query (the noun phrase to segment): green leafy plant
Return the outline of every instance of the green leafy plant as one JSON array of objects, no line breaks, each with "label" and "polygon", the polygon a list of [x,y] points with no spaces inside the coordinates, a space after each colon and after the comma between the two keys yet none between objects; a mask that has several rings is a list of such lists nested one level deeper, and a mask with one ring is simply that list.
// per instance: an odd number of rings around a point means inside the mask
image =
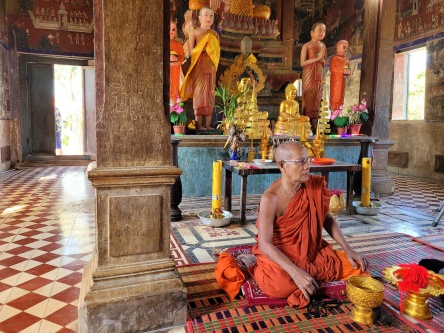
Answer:
[{"label": "green leafy plant", "polygon": [[342,104],[339,110],[332,110],[331,117],[330,119],[332,120],[336,127],[343,127],[348,126],[350,122],[349,120],[349,116],[345,114],[343,114],[343,110]]},{"label": "green leafy plant", "polygon": [[237,99],[242,95],[247,92],[241,92],[238,94],[230,93],[230,84],[228,84],[227,87],[221,86],[223,85],[218,86],[215,90],[215,95],[221,98],[223,104],[216,104],[216,108],[219,114],[222,114],[226,123],[233,123],[236,109],[237,105]]}]

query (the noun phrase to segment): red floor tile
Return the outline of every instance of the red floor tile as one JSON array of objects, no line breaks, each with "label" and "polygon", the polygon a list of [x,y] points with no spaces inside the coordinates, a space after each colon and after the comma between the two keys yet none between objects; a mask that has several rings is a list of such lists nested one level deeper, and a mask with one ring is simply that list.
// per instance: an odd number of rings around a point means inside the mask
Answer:
[{"label": "red floor tile", "polygon": [[47,299],[47,297],[31,292],[10,302],[6,304],[10,306],[20,310],[23,311]]},{"label": "red floor tile", "polygon": [[18,287],[29,291],[33,291],[38,289],[48,284],[53,282],[53,281],[43,278],[39,277],[35,277],[37,278],[32,279],[17,286]]},{"label": "red floor tile", "polygon": [[72,330],[68,328],[65,327],[60,330],[56,332],[58,333],[76,333],[77,331]]},{"label": "red floor tile", "polygon": [[0,280],[2,280],[6,278],[10,277],[19,273],[21,273],[22,272],[11,268],[5,268],[0,270]]},{"label": "red floor tile", "polygon": [[0,282],[0,293],[4,291],[13,287],[13,286],[6,284],[2,282]]},{"label": "red floor tile", "polygon": [[75,287],[71,287],[55,295],[51,296],[51,298],[61,301],[61,302],[70,303],[79,298],[80,292],[80,288]]},{"label": "red floor tile", "polygon": [[77,260],[75,261],[70,263],[66,265],[62,266],[62,268],[68,269],[74,271],[79,271],[79,270],[84,268],[84,265],[88,262],[81,260]]},{"label": "red floor tile", "polygon": [[0,323],[0,331],[3,333],[17,333],[34,324],[40,320],[41,319],[37,317],[32,315],[25,312],[22,312]]},{"label": "red floor tile", "polygon": [[[25,245],[38,241],[38,239],[30,237],[25,237],[27,238],[20,239],[22,240],[14,241],[15,244],[24,245]],[[21,233],[20,235],[22,235]]]},{"label": "red floor tile", "polygon": [[16,255],[21,254],[32,250],[34,249],[26,246],[20,246],[13,249],[7,250],[5,252]]},{"label": "red floor tile", "polygon": [[51,265],[45,264],[43,264],[32,268],[28,270],[25,272],[33,275],[40,276],[45,274],[48,272],[58,268],[58,267]]},{"label": "red floor tile", "polygon": [[28,259],[17,256],[12,256],[12,257],[5,259],[4,259],[0,261],[0,265],[8,267],[15,265],[19,263],[27,260]]},{"label": "red floor tile", "polygon": [[61,279],[58,279],[57,281],[71,286],[81,282],[82,278],[82,273],[76,272],[75,272],[66,276]]},{"label": "red floor tile", "polygon": [[61,240],[65,238],[64,236],[60,235],[54,235],[52,236],[51,236],[47,238],[43,238],[43,240],[50,242],[56,242]]},{"label": "red floor tile", "polygon": [[56,243],[52,243],[54,244],[49,244],[39,248],[38,249],[42,251],[51,252],[55,250],[65,246],[65,245],[58,244]]},{"label": "red floor tile", "polygon": [[44,254],[34,258],[31,259],[37,261],[44,263],[48,262],[49,261],[53,260],[61,256],[53,253],[47,253],[45,254]]},{"label": "red floor tile", "polygon": [[78,315],[78,308],[70,304],[67,304],[67,305],[44,318],[45,319],[59,325],[64,326],[68,325],[68,324],[77,319]]}]

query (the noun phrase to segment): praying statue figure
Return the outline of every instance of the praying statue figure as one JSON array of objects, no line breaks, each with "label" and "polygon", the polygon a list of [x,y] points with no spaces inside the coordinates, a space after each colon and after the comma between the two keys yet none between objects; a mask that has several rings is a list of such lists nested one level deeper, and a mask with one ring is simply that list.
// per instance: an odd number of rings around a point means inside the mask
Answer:
[{"label": "praying statue figure", "polygon": [[330,110],[339,110],[341,105],[343,105],[345,92],[346,81],[347,77],[351,74],[349,63],[349,59],[345,56],[348,50],[348,42],[345,40],[340,40],[337,44],[337,54],[331,58],[330,63],[330,71],[331,75],[330,80]]},{"label": "praying statue figure", "polygon": [[322,95],[322,86],[324,78],[324,69],[326,62],[326,45],[320,41],[325,37],[326,27],[323,23],[318,22],[313,25],[310,33],[311,35],[311,40],[303,45],[301,51],[300,63],[302,68],[302,114],[310,118],[312,129],[315,132],[317,125],[319,115],[319,111]]},{"label": "praying statue figure", "polygon": [[179,93],[181,70],[181,65],[184,59],[184,52],[182,44],[177,39],[177,26],[175,22],[171,20],[170,25],[170,100],[176,103],[179,98]]},{"label": "praying statue figure", "polygon": [[286,99],[280,103],[280,112],[276,123],[274,129],[274,134],[277,135],[301,136],[304,128],[307,135],[311,135],[310,118],[305,116],[301,116],[299,112],[299,103],[295,100],[297,93],[297,89],[293,83],[291,83],[286,86],[285,93]]},{"label": "praying statue figure", "polygon": [[193,29],[190,33],[188,44],[191,57],[191,63],[180,90],[180,95],[183,101],[189,98],[193,98],[193,106],[196,123],[196,129],[211,129],[211,122],[213,111],[215,104],[215,97],[216,73],[220,57],[220,46],[218,33],[210,28],[214,21],[214,13],[212,9],[208,7],[202,7],[199,13],[199,17],[200,27]]}]

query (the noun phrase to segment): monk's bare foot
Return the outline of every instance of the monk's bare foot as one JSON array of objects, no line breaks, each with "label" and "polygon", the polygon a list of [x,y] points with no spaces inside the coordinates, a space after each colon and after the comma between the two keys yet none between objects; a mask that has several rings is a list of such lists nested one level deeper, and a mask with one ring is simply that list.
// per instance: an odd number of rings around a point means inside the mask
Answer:
[{"label": "monk's bare foot", "polygon": [[214,128],[210,127],[206,127],[207,130],[212,130]]},{"label": "monk's bare foot", "polygon": [[196,129],[199,130],[205,130],[206,128],[201,125],[198,125]]},{"label": "monk's bare foot", "polygon": [[257,259],[255,255],[251,254],[242,254],[237,257],[244,263],[247,268],[254,265],[256,263],[256,259]]}]

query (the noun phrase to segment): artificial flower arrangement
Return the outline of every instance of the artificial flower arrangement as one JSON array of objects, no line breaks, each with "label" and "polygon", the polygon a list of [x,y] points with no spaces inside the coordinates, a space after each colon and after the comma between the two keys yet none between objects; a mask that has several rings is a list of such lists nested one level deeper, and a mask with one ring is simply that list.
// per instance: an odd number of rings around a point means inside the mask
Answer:
[{"label": "artificial flower arrangement", "polygon": [[349,116],[349,123],[352,124],[361,124],[369,120],[368,110],[366,106],[366,100],[367,99],[363,98],[359,105],[355,104],[351,106],[350,107],[347,111],[347,112]]},{"label": "artificial flower arrangement", "polygon": [[185,122],[187,121],[187,117],[186,113],[183,108],[184,103],[179,99],[178,98],[177,103],[175,103],[170,100],[170,118],[171,124],[172,122],[174,126],[184,126]]},{"label": "artificial flower arrangement", "polygon": [[343,106],[342,104],[338,110],[332,110],[330,119],[332,120],[336,127],[344,127],[348,126],[350,122],[348,112],[343,110]]}]

